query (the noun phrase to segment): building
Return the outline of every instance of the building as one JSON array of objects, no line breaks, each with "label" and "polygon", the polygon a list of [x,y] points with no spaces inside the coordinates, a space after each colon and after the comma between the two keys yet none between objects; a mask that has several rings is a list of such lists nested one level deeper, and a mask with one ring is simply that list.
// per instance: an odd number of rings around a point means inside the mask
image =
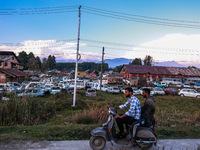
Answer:
[{"label": "building", "polygon": [[165,77],[174,78],[199,78],[200,76],[200,70],[196,68],[192,68],[176,67],[169,67],[155,66],[151,66],[133,65],[123,65],[119,73],[120,76],[121,74],[124,78],[128,79],[131,77],[145,77],[150,81],[155,81],[159,79],[161,80],[161,79]]},{"label": "building", "polygon": [[0,54],[0,81],[1,83],[12,82],[19,82],[23,81],[26,76],[27,78],[27,74],[20,70],[24,69],[23,68],[23,66],[20,62],[16,56],[14,52],[5,51],[1,51]]},{"label": "building", "polygon": [[77,77],[86,77],[87,76],[87,72],[82,72],[78,71],[77,73]]},{"label": "building", "polygon": [[112,83],[122,84],[123,82],[123,76],[121,75],[110,74],[109,76],[108,74],[107,81],[108,79],[108,84],[114,84]]}]

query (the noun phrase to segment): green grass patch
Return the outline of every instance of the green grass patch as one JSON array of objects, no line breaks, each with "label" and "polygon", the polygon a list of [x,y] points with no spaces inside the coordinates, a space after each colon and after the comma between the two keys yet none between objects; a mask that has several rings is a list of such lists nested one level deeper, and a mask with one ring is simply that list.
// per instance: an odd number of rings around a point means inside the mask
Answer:
[{"label": "green grass patch", "polygon": [[[111,94],[107,92],[103,92],[97,91],[97,97],[85,97],[85,90],[79,90],[79,94],[77,94],[76,107],[72,107],[73,101],[73,95],[63,93],[37,98],[18,98],[14,95],[9,95],[10,101],[4,101],[0,100],[0,141],[23,140],[84,140],[90,138],[90,131],[96,127],[101,126],[101,124],[106,122],[108,115],[108,104],[120,105],[126,102],[127,98],[122,94]],[[200,121],[200,99],[176,96],[172,96],[155,96],[156,108],[156,114],[157,132],[160,139],[187,138],[200,138],[200,127],[199,129]],[[136,96],[141,102],[141,107],[145,100],[140,94]],[[119,110],[118,113],[125,113],[127,109],[123,110]]]}]

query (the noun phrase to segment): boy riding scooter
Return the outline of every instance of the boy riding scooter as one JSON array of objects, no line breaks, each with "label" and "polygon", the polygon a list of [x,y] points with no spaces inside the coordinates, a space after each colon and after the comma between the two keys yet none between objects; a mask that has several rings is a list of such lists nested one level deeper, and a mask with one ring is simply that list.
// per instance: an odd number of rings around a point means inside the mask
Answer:
[{"label": "boy riding scooter", "polygon": [[116,108],[114,109],[124,109],[126,107],[130,106],[130,108],[125,114],[121,115],[119,115],[115,116],[116,122],[119,128],[120,132],[118,133],[116,138],[121,139],[121,138],[125,138],[126,137],[126,133],[124,132],[124,128],[123,124],[130,124],[130,125],[134,122],[139,120],[141,116],[141,109],[140,102],[133,94],[133,89],[131,87],[127,87],[125,90],[125,96],[129,98],[128,99],[126,103],[122,105],[114,107]]},{"label": "boy riding scooter", "polygon": [[[106,145],[106,141],[110,141],[112,144],[116,143],[122,145],[132,146],[137,145],[141,148],[144,149],[150,149],[153,145],[154,143],[156,146],[157,140],[157,136],[155,131],[154,126],[148,127],[137,127],[142,123],[140,119],[141,115],[140,102],[135,96],[132,95],[132,88],[126,88],[125,92],[125,96],[129,98],[125,104],[124,105],[116,106],[115,108],[122,109],[130,105],[130,108],[126,113],[122,115],[118,115],[116,110],[113,108],[112,109],[109,105],[109,112],[108,110],[109,116],[107,122],[102,125],[102,127],[98,127],[91,131],[90,145],[93,150],[103,150]],[[126,137],[124,130],[123,124],[126,124],[129,128],[130,126],[130,138]],[[116,136],[115,123],[115,117],[120,131],[118,135],[115,139]],[[140,124],[135,124],[134,120],[139,120],[137,121],[135,122],[140,122],[138,123]]]}]

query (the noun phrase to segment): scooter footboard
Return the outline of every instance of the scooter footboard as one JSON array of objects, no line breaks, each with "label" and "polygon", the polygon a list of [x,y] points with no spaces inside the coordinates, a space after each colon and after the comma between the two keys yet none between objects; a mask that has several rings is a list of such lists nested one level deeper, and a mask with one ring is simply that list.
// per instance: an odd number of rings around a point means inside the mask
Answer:
[{"label": "scooter footboard", "polygon": [[95,129],[91,131],[91,135],[94,136],[98,136],[102,137],[108,141],[109,140],[106,132],[104,128],[103,130],[103,127],[97,127],[99,128],[95,128]]}]

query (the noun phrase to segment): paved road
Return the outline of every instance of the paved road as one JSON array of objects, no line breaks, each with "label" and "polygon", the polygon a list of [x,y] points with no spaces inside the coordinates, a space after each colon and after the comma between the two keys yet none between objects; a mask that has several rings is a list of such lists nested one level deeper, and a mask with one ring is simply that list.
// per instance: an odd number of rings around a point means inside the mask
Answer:
[{"label": "paved road", "polygon": [[[81,141],[45,141],[33,142],[17,141],[13,141],[9,143],[5,144],[0,144],[0,150],[91,150],[90,146],[89,145],[89,141],[85,140]],[[182,139],[180,140],[159,140],[157,144],[157,146],[154,146],[150,149],[153,150],[200,150],[200,139]],[[105,148],[105,150],[136,150],[140,149],[136,146],[135,147],[129,148],[126,146],[122,146],[115,144],[112,146],[109,141],[107,144]]]}]

